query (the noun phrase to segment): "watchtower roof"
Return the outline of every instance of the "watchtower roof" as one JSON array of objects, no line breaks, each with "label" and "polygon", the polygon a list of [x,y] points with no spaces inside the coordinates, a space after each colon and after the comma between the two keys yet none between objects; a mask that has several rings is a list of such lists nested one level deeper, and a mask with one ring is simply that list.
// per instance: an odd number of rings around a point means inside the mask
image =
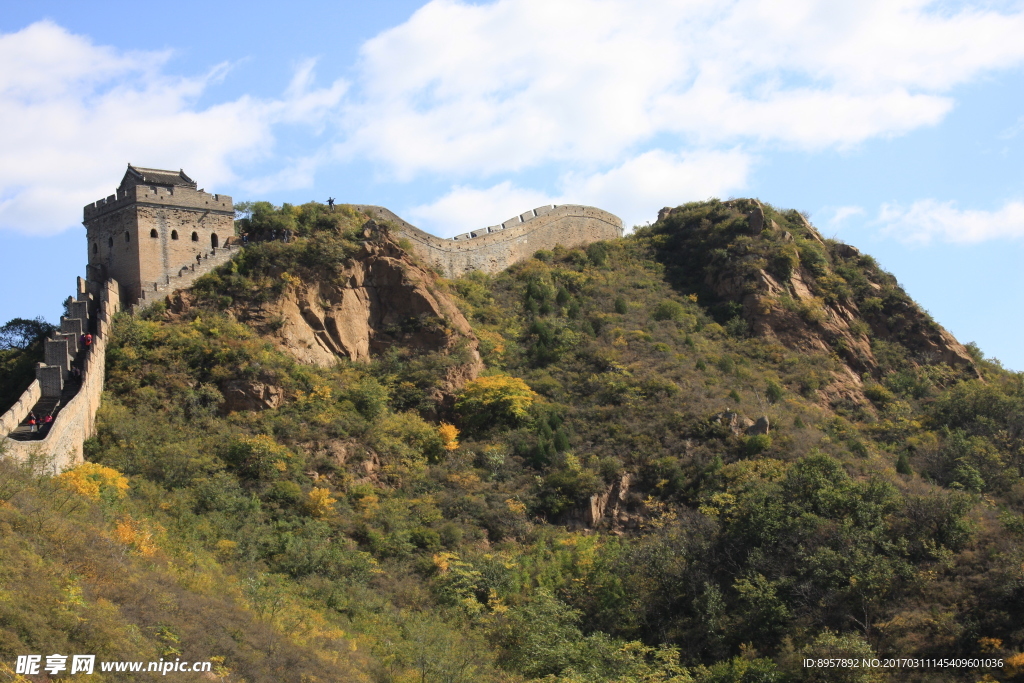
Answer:
[{"label": "watchtower roof", "polygon": [[129,164],[119,189],[125,189],[139,185],[148,185],[186,187],[197,190],[197,183],[187,176],[183,170],[176,171],[139,167]]}]

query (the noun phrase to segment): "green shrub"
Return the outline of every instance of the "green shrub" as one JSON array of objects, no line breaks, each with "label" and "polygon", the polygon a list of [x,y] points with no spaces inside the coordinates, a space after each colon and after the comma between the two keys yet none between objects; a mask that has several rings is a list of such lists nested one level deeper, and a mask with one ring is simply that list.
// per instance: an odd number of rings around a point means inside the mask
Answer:
[{"label": "green shrub", "polygon": [[771,448],[772,444],[771,436],[767,434],[758,434],[749,436],[744,439],[744,450],[746,455],[750,456],[759,454]]},{"label": "green shrub", "polygon": [[666,300],[661,302],[657,305],[652,313],[653,318],[660,321],[669,320],[677,322],[681,322],[687,314],[686,309],[682,304],[674,300]]}]

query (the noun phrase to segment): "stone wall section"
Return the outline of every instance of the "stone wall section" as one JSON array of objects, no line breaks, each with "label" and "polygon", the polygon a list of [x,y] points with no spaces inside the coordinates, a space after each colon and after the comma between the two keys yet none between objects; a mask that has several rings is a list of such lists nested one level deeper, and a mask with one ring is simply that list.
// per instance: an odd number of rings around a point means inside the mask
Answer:
[{"label": "stone wall section", "polygon": [[0,434],[6,435],[18,427],[27,418],[28,414],[41,397],[41,387],[38,380],[34,380],[13,406],[5,413],[0,418]]},{"label": "stone wall section", "polygon": [[[17,461],[41,463],[47,470],[57,473],[70,468],[83,461],[83,442],[95,433],[95,416],[99,406],[104,385],[105,363],[105,350],[110,334],[113,316],[120,308],[120,294],[117,281],[109,280],[102,284],[85,282],[79,277],[78,298],[71,303],[87,304],[76,309],[88,310],[90,302],[95,301],[95,313],[87,320],[74,319],[84,328],[92,331],[94,338],[91,349],[77,351],[87,353],[81,387],[71,400],[60,409],[45,438],[32,441],[19,441],[7,438],[8,434],[21,423],[38,400],[45,395],[40,381],[34,382],[15,405],[1,419],[4,457],[12,458]],[[60,375],[60,367],[40,365],[37,374]]]},{"label": "stone wall section", "polygon": [[383,207],[356,204],[354,208],[380,220],[392,223],[401,237],[409,240],[417,256],[449,277],[457,277],[475,269],[491,273],[500,272],[518,261],[532,256],[536,251],[544,249],[551,250],[558,244],[568,248],[584,246],[597,241],[622,237],[624,224],[617,216],[597,208],[577,205],[543,206],[524,213],[500,224],[460,235],[450,240],[438,238],[415,227]]},{"label": "stone wall section", "polygon": [[146,282],[140,292],[136,303],[132,308],[133,312],[156,301],[161,300],[176,290],[187,289],[200,277],[231,260],[240,252],[241,246],[233,243],[225,247],[210,249],[200,254],[201,260],[195,261],[180,268],[171,275],[165,277],[162,281]]}]

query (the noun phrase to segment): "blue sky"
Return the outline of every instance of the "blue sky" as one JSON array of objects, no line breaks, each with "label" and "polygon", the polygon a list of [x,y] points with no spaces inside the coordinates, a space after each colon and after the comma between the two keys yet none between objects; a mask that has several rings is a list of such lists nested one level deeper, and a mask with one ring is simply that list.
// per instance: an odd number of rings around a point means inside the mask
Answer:
[{"label": "blue sky", "polygon": [[846,4],[817,0],[646,0],[533,0],[400,2],[88,3],[0,1],[0,292],[0,320],[39,315],[55,320],[86,259],[81,206],[113,192],[126,164],[184,169],[208,191],[278,203],[320,200],[381,204],[436,235],[449,236],[494,223],[546,202],[584,202],[619,214],[629,226],[653,221],[660,207],[711,197],[755,196],[776,206],[806,211],[820,230],[874,255],[941,324],[1014,370],[1024,369],[1024,43],[1024,2],[869,0]]}]

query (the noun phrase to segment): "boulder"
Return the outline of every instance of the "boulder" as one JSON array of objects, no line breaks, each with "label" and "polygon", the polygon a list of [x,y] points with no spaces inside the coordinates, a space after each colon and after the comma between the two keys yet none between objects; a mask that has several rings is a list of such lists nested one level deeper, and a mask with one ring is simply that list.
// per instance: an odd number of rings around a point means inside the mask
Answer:
[{"label": "boulder", "polygon": [[747,433],[749,429],[755,425],[754,421],[733,411],[725,411],[714,416],[712,419],[720,424],[727,426],[732,433],[738,436]]},{"label": "boulder", "polygon": [[222,411],[226,413],[238,411],[259,411],[277,408],[282,402],[282,390],[278,387],[251,380],[229,380],[222,383],[221,390],[224,397],[224,402],[221,407]]},{"label": "boulder", "polygon": [[769,419],[765,416],[763,416],[746,429],[746,434],[751,435],[768,434],[770,426]]},{"label": "boulder", "polygon": [[764,226],[764,222],[765,218],[762,206],[758,205],[748,213],[748,215],[750,226],[750,232],[755,235],[760,234]]}]

